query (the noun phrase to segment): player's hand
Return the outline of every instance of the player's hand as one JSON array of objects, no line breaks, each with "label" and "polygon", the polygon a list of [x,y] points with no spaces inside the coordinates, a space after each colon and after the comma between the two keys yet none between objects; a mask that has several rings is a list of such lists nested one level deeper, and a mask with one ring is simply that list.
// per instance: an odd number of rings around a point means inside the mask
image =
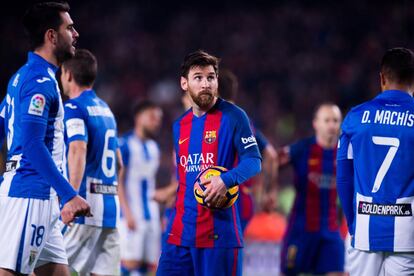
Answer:
[{"label": "player's hand", "polygon": [[264,194],[262,200],[262,210],[265,212],[270,212],[274,211],[275,208],[277,203],[277,192],[275,191],[269,191],[269,192]]},{"label": "player's hand", "polygon": [[127,226],[129,230],[133,231],[137,229],[137,228],[134,218],[133,219],[132,215],[127,215],[126,218]]},{"label": "player's hand", "polygon": [[212,176],[212,177],[205,181],[200,184],[204,184],[203,185],[210,183],[207,187],[203,194],[205,197],[205,201],[208,207],[213,206],[219,206],[221,201],[225,199],[225,196],[227,192],[227,188],[220,176]]},{"label": "player's hand", "polygon": [[161,204],[163,204],[169,199],[168,197],[168,193],[167,193],[162,189],[158,189],[156,190],[155,191],[153,197],[154,200]]},{"label": "player's hand", "polygon": [[92,215],[90,211],[90,207],[86,200],[81,197],[77,195],[67,202],[63,207],[61,211],[62,222],[68,225],[78,216],[84,216],[91,217]]}]

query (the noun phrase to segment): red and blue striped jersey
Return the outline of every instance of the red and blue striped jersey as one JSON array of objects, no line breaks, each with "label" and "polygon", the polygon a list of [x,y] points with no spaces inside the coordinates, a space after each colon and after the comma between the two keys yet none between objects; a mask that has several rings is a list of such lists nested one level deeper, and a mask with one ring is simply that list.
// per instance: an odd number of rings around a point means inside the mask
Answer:
[{"label": "red and blue striped jersey", "polygon": [[334,231],[338,231],[338,212],[337,201],[336,178],[336,147],[333,149],[325,149],[318,145],[314,136],[300,141],[294,144],[289,147],[290,162],[292,163],[295,174],[295,185],[296,195],[294,204],[290,215],[289,224],[289,228],[300,229],[309,232]]},{"label": "red and blue striped jersey", "polygon": [[246,158],[261,158],[256,141],[252,132],[246,113],[237,106],[219,98],[214,106],[202,116],[198,117],[194,115],[191,109],[176,120],[173,127],[174,143],[176,153],[178,186],[176,203],[167,230],[169,243],[177,245],[202,248],[221,247],[229,248],[236,247],[242,247],[243,243],[238,211],[235,205],[227,209],[219,210],[212,210],[204,207],[197,203],[193,194],[193,186],[197,175],[205,168],[216,165],[232,169],[236,156],[240,161]]}]

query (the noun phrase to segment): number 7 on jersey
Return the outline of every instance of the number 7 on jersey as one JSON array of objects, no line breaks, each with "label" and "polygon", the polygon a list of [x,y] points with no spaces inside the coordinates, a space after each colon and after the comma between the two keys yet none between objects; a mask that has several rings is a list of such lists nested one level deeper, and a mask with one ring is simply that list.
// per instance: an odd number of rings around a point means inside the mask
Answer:
[{"label": "number 7 on jersey", "polygon": [[376,193],[379,189],[386,174],[389,169],[392,162],[398,150],[400,143],[399,138],[389,137],[373,136],[372,139],[373,143],[377,145],[387,146],[391,146],[390,147],[387,153],[383,162],[380,167],[375,179],[374,184],[372,191],[372,193]]}]

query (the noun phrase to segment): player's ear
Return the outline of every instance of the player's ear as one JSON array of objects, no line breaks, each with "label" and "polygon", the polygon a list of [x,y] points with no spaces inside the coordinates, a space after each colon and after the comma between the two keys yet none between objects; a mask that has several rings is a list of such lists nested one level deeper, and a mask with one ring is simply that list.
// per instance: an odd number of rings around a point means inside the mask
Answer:
[{"label": "player's ear", "polygon": [[45,34],[45,41],[49,41],[52,45],[56,45],[57,43],[57,33],[56,31],[52,29],[48,29]]},{"label": "player's ear", "polygon": [[180,84],[181,82],[181,88],[185,91],[189,90],[188,89],[188,81],[185,77],[181,77]]},{"label": "player's ear", "polygon": [[385,90],[384,88],[386,85],[387,80],[386,79],[383,73],[381,71],[380,73],[380,79],[381,89],[382,87],[384,91]]}]

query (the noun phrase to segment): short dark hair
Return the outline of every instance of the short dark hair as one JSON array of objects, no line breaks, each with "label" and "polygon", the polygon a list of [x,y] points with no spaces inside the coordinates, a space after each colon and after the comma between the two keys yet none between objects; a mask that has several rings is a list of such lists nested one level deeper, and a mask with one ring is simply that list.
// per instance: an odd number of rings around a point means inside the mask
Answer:
[{"label": "short dark hair", "polygon": [[160,106],[154,102],[149,100],[142,100],[144,101],[137,102],[134,106],[132,112],[133,112],[133,116],[136,116],[149,109],[156,108],[160,108]]},{"label": "short dark hair", "polygon": [[215,72],[218,76],[219,71],[218,68],[220,59],[202,50],[198,50],[196,51],[191,53],[186,56],[181,66],[181,76],[187,78],[190,70],[192,68],[200,66],[200,67],[213,66]]},{"label": "short dark hair", "polygon": [[226,100],[231,101],[236,101],[238,89],[238,81],[236,76],[229,70],[225,69],[221,69],[219,74],[218,83],[219,83],[218,88],[218,92],[220,96],[221,97]]},{"label": "short dark hair", "polygon": [[77,49],[74,56],[68,60],[63,63],[64,69],[68,70],[72,73],[74,80],[78,85],[83,86],[89,86],[93,85],[97,75],[97,66],[98,68],[96,57],[89,51],[85,49]]},{"label": "short dark hair", "polygon": [[41,3],[37,3],[33,5],[28,9],[24,15],[23,20],[23,24],[25,28],[26,34],[29,40],[31,51],[43,45],[45,32],[49,29],[54,29],[52,30],[58,31],[59,27],[63,22],[60,14],[62,12],[69,12],[70,8],[69,4],[65,2],[45,2]]},{"label": "short dark hair", "polygon": [[400,84],[406,85],[410,85],[414,83],[414,53],[409,49],[399,47],[401,48],[394,48],[387,50],[382,59],[381,64],[381,72],[386,79],[393,82]]}]

